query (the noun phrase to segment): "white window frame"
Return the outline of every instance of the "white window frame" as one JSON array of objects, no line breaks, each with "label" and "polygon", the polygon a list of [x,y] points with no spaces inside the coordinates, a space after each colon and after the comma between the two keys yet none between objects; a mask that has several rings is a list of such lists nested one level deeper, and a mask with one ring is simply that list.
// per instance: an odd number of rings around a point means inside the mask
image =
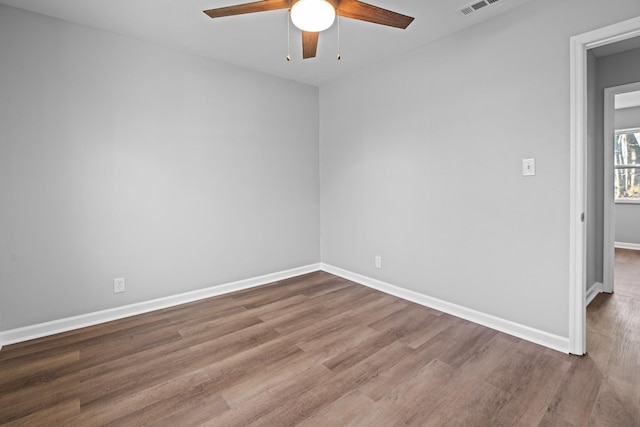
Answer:
[{"label": "white window frame", "polygon": [[[615,134],[616,138],[619,134],[630,133],[640,133],[640,127],[633,127],[635,128],[621,129],[615,130]],[[640,204],[640,199],[633,200],[631,199],[621,199],[615,198],[614,201],[615,204]],[[621,169],[640,169],[640,164],[636,165],[616,165],[614,157],[614,163],[613,167],[614,171]],[[614,196],[615,194],[618,192],[614,192]]]}]

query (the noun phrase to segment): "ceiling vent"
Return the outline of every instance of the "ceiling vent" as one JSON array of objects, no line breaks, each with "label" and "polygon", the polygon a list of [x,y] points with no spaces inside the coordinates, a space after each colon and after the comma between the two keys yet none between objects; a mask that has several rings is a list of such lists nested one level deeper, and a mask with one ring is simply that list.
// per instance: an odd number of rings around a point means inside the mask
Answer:
[{"label": "ceiling vent", "polygon": [[485,7],[501,1],[502,0],[481,0],[473,3],[459,10],[462,15],[469,15]]}]

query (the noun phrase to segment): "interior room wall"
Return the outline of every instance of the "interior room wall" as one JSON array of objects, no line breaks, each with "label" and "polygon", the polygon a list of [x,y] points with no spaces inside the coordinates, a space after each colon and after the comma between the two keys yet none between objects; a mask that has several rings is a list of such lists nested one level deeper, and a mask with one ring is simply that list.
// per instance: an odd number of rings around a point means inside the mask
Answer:
[{"label": "interior room wall", "polygon": [[[16,9],[0,6],[0,284],[2,328],[6,330],[222,284],[319,262],[318,88],[312,87]],[[126,293],[113,294],[114,277],[126,277]]]},{"label": "interior room wall", "polygon": [[[370,68],[320,87],[321,207],[322,259],[325,263],[566,338],[569,333],[569,168],[570,164],[569,37],[640,15],[640,4],[636,1],[537,0],[513,11]],[[521,160],[535,157],[537,176],[521,176]],[[374,256],[382,256],[382,269],[375,268]]]},{"label": "interior room wall", "polygon": [[[615,241],[618,242],[636,245],[640,245],[640,204],[631,204],[617,203],[615,206]],[[615,110],[615,129],[621,129],[640,128],[640,107]],[[640,50],[635,52],[636,55],[640,55]]]}]

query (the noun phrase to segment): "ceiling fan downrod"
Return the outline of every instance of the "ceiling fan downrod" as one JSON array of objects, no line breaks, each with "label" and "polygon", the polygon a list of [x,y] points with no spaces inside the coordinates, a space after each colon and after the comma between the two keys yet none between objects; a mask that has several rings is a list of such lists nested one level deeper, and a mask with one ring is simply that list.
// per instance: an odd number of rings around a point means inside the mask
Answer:
[{"label": "ceiling fan downrod", "polygon": [[291,59],[290,54],[290,24],[291,20],[290,17],[291,13],[291,9],[289,7],[288,11],[287,22],[287,54],[286,59],[289,63]]},{"label": "ceiling fan downrod", "polygon": [[338,61],[341,60],[340,47],[340,15],[337,9],[336,9],[337,29],[337,40],[338,44],[337,49],[337,59]]}]

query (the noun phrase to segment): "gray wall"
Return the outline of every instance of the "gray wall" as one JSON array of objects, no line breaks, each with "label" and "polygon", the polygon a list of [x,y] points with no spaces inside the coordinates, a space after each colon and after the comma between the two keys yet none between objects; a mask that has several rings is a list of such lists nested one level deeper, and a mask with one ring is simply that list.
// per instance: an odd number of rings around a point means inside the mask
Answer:
[{"label": "gray wall", "polygon": [[[640,204],[626,204],[618,203],[615,207],[615,241],[618,242],[640,244]],[[627,129],[640,127],[640,107],[616,110],[615,115],[615,125],[616,129]],[[640,56],[640,51],[635,51],[636,55]]]},{"label": "gray wall", "polygon": [[[321,204],[322,260],[324,262],[567,338],[569,321],[569,168],[570,162],[569,37],[640,15],[640,3],[635,0],[583,1],[538,0],[470,29],[442,39],[380,65],[320,87]],[[537,158],[537,177],[521,177],[521,158]],[[383,256],[383,269],[374,268],[375,255]]]},{"label": "gray wall", "polygon": [[[8,329],[156,298],[319,262],[318,88],[245,70],[133,40],[6,7],[0,6],[0,329]],[[113,277],[127,278],[127,292],[113,295]]]}]

